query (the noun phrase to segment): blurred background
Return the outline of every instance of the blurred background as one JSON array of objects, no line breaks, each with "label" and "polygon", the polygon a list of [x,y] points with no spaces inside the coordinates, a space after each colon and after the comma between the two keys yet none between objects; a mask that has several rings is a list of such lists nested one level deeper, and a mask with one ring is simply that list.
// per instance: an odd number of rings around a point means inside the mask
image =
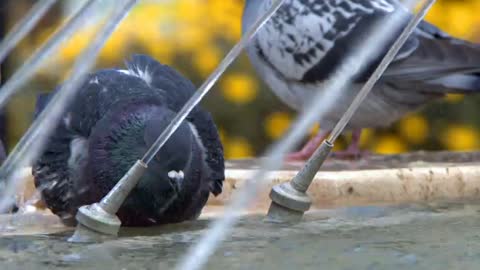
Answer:
[{"label": "blurred background", "polygon": [[[97,63],[99,67],[122,67],[124,59],[135,53],[145,53],[165,64],[171,65],[193,81],[198,87],[240,37],[243,0],[158,0],[154,1],[142,1],[123,22],[105,46]],[[283,135],[296,115],[278,100],[257,77],[244,53],[227,72],[203,102],[203,106],[212,113],[220,131],[227,158],[244,158],[261,154],[270,143]],[[480,95],[466,99],[459,95],[452,95],[441,101],[434,103],[417,113],[409,115],[388,129],[367,130],[362,136],[362,147],[378,153],[398,153],[417,150],[477,150],[480,146]],[[11,149],[30,125],[37,93],[49,91],[65,79],[77,55],[87,46],[108,4],[106,0],[104,8],[98,8],[99,16],[93,16],[88,24],[63,46],[57,55],[49,60],[30,83],[26,85],[24,91],[13,99],[0,118],[0,135],[7,143],[7,147]],[[480,0],[439,0],[428,16],[428,20],[450,34],[480,43]],[[3,82],[25,61],[84,0],[60,0],[29,36],[22,42],[1,67],[1,77]],[[31,0],[0,0],[0,35],[4,35],[26,12],[35,1]],[[336,149],[342,149],[347,145],[349,137],[342,137],[336,144]],[[316,125],[312,130],[312,135],[317,129]]]}]

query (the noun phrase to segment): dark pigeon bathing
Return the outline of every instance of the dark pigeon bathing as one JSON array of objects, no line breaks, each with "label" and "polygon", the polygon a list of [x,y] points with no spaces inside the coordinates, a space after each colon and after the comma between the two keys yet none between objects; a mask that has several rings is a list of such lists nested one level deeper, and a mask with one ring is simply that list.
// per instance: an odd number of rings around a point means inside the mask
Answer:
[{"label": "dark pigeon bathing", "polygon": [[[80,206],[97,202],[105,196],[136,160],[140,159],[196,89],[192,83],[170,67],[161,64],[147,56],[136,55],[126,63],[127,69],[104,69],[91,74],[81,88],[73,104],[69,107],[48,143],[45,151],[32,168],[36,186],[41,190],[42,196],[48,207],[68,225],[75,225],[75,213]],[[209,113],[197,106],[157,154],[149,165],[145,174],[119,210],[118,215],[124,226],[146,226],[180,222],[197,218],[205,205],[210,193],[217,195],[221,193],[224,176],[224,163],[223,150],[216,127]],[[39,96],[35,113],[37,117],[49,102],[52,94]]]}]

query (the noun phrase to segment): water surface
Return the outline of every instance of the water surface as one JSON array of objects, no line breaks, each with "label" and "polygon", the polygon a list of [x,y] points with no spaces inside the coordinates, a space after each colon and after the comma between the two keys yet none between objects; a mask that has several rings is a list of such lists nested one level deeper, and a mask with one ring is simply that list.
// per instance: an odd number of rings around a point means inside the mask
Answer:
[{"label": "water surface", "polygon": [[[362,207],[310,212],[303,222],[292,226],[284,226],[264,223],[261,216],[253,216],[244,217],[228,239],[222,245],[209,262],[207,269],[249,269],[269,269],[282,270],[293,269],[366,270],[423,269],[427,270],[456,269],[478,269],[480,265],[480,205],[458,204],[416,205],[389,207]],[[190,245],[195,242],[206,229],[210,220],[203,220],[159,228],[124,230],[120,238],[99,244],[73,244],[65,241],[70,235],[72,231],[50,234],[21,235],[0,237],[0,269],[172,269]]]}]

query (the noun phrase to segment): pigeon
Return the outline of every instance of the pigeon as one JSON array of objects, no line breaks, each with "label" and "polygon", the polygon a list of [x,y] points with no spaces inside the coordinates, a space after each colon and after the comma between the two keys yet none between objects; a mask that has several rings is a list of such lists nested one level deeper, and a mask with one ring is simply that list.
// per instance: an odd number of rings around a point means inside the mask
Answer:
[{"label": "pigeon", "polygon": [[[287,160],[306,160],[311,156],[321,142],[326,138],[380,62],[413,15],[398,0],[286,0],[273,16],[257,33],[246,49],[249,59],[260,78],[268,85],[278,98],[290,107],[298,111],[304,110],[312,96],[322,90],[322,84],[335,72],[347,55],[353,53],[372,28],[385,17],[398,14],[402,20],[401,27],[394,32],[384,48],[380,50],[356,72],[349,87],[343,91],[333,107],[321,119],[321,130],[299,151],[287,155]],[[480,90],[480,46],[451,36],[426,21],[421,21],[367,97],[350,120],[345,130],[352,132],[352,142],[346,151],[333,153],[336,157],[343,158],[360,157],[367,153],[359,149],[359,139],[363,128],[387,127],[408,113],[417,111],[428,103],[443,97],[448,93],[474,94]],[[254,0],[246,0],[242,20],[243,35],[262,14],[272,5],[272,1]]]},{"label": "pigeon", "polygon": [[6,159],[7,158],[7,154],[4,144],[2,140],[0,140],[0,164],[4,164],[3,163]]},{"label": "pigeon", "polygon": [[[60,217],[64,224],[73,227],[76,223],[74,216],[80,206],[98,202],[106,195],[137,160],[141,158],[182,107],[193,94],[196,89],[191,82],[169,66],[164,65],[145,55],[134,55],[126,64],[127,69],[103,69],[90,74],[80,88],[74,101],[65,112],[48,141],[42,154],[35,162],[32,169],[35,184],[47,206],[55,214]],[[211,192],[215,197],[221,193],[224,179],[224,160],[223,149],[214,121],[208,112],[197,105],[147,166],[147,170],[121,207],[117,214],[124,226],[149,226],[181,222],[198,218]],[[51,94],[45,93],[38,96],[34,115],[35,119],[49,103],[52,97],[61,87],[57,87]]]}]

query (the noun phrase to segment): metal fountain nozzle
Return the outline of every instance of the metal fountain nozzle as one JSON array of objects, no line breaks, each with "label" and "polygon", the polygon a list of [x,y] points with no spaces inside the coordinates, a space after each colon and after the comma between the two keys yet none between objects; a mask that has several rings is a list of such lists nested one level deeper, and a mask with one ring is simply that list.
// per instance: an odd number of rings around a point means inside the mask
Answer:
[{"label": "metal fountain nozzle", "polygon": [[311,207],[311,199],[306,193],[313,180],[314,176],[327,158],[333,147],[333,144],[327,140],[324,140],[304,166],[299,172],[291,181],[274,186],[271,191],[270,196],[272,202],[269,209],[266,220],[270,222],[280,222],[282,223],[297,222],[301,220],[304,213]]},{"label": "metal fountain nozzle", "polygon": [[72,237],[69,238],[68,242],[99,242],[106,238],[113,236],[117,236],[121,225],[121,220],[115,215],[132,189],[136,186],[147,167],[145,163],[138,159],[137,161],[106,196],[98,203],[83,206],[79,208],[75,218],[78,222],[76,230]]}]

